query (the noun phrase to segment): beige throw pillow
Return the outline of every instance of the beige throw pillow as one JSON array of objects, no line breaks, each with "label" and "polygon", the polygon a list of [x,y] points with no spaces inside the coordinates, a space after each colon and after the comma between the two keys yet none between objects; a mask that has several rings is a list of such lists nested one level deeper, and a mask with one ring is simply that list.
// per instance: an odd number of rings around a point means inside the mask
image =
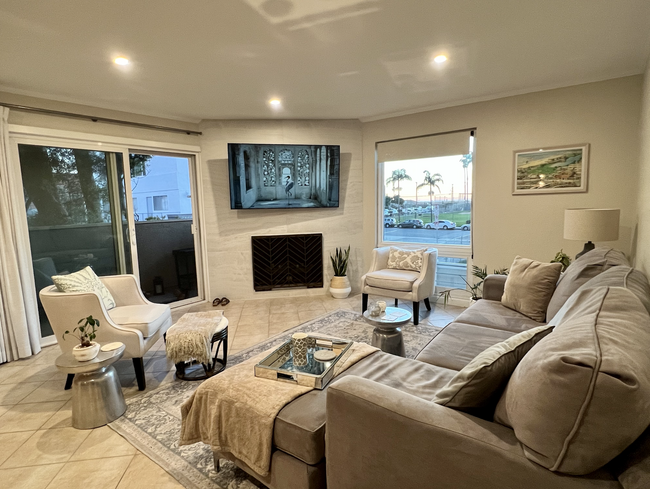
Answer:
[{"label": "beige throw pillow", "polygon": [[390,246],[388,264],[388,268],[391,269],[410,270],[420,272],[423,266],[424,254],[427,250],[426,248],[415,250],[406,250]]},{"label": "beige throw pillow", "polygon": [[517,256],[511,265],[508,277],[505,284],[504,291],[501,301],[503,305],[537,321],[545,322],[547,308],[554,291],[563,266],[559,263],[544,263]]},{"label": "beige throw pillow", "polygon": [[114,308],[116,304],[110,292],[99,279],[90,266],[88,266],[81,270],[67,275],[57,275],[50,277],[60,292],[94,292],[98,293],[107,311]]},{"label": "beige throw pillow", "polygon": [[521,443],[527,458],[551,470],[576,475],[588,474],[603,466],[616,457],[644,432],[650,423],[650,362],[647,355],[650,350],[650,315],[637,297],[627,289],[615,287],[598,287],[577,291],[565,306],[567,310],[551,334],[538,343],[522,360],[514,371],[495,412],[495,421],[510,426]]},{"label": "beige throw pillow", "polygon": [[437,392],[433,402],[473,414],[477,416],[491,419],[496,405],[512,373],[526,353],[539,341],[552,331],[553,325],[544,325],[522,332],[486,349],[476,357],[451,379],[447,385]]}]

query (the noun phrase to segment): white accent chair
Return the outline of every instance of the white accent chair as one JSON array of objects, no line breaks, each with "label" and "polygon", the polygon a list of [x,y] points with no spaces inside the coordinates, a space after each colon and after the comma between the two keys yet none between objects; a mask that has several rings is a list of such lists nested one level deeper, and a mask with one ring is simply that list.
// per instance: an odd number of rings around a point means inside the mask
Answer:
[{"label": "white accent chair", "polygon": [[394,298],[396,308],[399,299],[413,302],[413,321],[416,326],[419,321],[419,302],[423,300],[426,307],[430,312],[431,307],[429,298],[434,295],[435,285],[435,279],[438,250],[430,247],[424,254],[423,266],[420,272],[406,270],[388,269],[388,262],[390,247],[375,248],[372,253],[372,261],[370,269],[362,278],[362,311],[366,312],[368,305],[368,298],[369,294]]},{"label": "white accent chair", "polygon": [[[72,331],[80,318],[91,315],[100,321],[100,326],[97,331],[96,341],[102,344],[120,341],[126,346],[123,358],[132,358],[139,390],[144,390],[146,386],[143,357],[146,352],[163,336],[172,324],[171,311],[168,305],[152,303],[145,298],[134,275],[99,276],[99,278],[111,293],[117,306],[107,311],[100,297],[96,292],[59,292],[55,285],[44,288],[38,293],[60,348],[64,352],[70,351],[77,343],[73,337],[68,337],[64,340],[63,335],[66,330]],[[66,384],[66,390],[71,386],[73,376],[69,375]]]}]

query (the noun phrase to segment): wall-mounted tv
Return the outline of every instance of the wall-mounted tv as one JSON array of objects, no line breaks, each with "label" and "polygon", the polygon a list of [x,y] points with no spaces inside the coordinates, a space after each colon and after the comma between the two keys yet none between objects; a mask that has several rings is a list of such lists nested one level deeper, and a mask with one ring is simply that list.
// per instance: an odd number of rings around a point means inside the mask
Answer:
[{"label": "wall-mounted tv", "polygon": [[237,144],[228,143],[231,209],[274,209],[339,207],[340,146],[336,145]]}]

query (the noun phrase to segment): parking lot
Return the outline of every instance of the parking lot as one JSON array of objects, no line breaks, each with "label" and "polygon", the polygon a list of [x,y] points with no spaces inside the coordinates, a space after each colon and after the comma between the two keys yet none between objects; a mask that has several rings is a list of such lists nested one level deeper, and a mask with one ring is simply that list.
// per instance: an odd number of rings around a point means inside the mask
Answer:
[{"label": "parking lot", "polygon": [[453,230],[411,229],[413,228],[384,228],[384,241],[410,242],[417,243],[445,244],[456,245],[469,245],[471,231],[463,231],[459,229]]}]

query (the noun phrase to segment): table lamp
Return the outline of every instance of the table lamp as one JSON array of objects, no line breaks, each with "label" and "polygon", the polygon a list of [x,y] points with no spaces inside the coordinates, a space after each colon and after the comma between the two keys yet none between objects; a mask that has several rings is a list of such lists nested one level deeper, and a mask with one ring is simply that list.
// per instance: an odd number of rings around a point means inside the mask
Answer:
[{"label": "table lamp", "polygon": [[577,208],[575,209],[565,209],[564,226],[564,239],[572,240],[587,241],[582,251],[576,255],[576,259],[595,248],[593,241],[614,241],[618,239],[619,235],[619,231],[620,209],[597,209]]}]

